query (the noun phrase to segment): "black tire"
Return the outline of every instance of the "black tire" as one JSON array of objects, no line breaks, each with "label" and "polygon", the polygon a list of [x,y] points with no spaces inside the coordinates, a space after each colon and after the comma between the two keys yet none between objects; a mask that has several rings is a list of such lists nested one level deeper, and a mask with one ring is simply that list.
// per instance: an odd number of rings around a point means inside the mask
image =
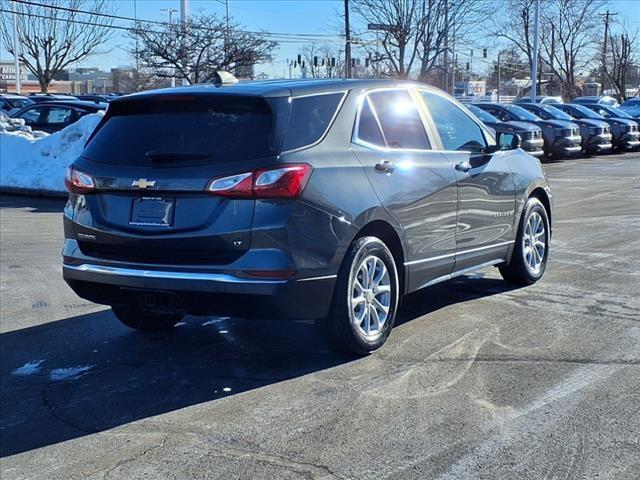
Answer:
[{"label": "black tire", "polygon": [[[320,326],[327,342],[332,349],[349,354],[366,355],[380,348],[388,338],[394,323],[399,301],[399,285],[397,269],[392,253],[380,239],[370,236],[357,239],[352,245],[346,255],[339,272],[334,292],[330,313],[328,317],[320,321]],[[362,263],[372,255],[384,264],[388,275],[389,291],[389,297],[384,297],[383,301],[389,303],[387,316],[382,325],[373,336],[367,337],[356,325],[355,315],[351,305],[351,300]]]},{"label": "black tire", "polygon": [[170,329],[183,318],[183,315],[177,314],[163,314],[128,307],[112,306],[112,310],[115,316],[125,325],[133,329],[144,331],[161,331]]},{"label": "black tire", "polygon": [[[548,215],[545,207],[539,199],[535,197],[530,197],[527,202],[523,210],[518,229],[513,252],[509,262],[499,266],[499,270],[505,281],[512,284],[522,286],[530,285],[538,281],[543,275],[546,269],[550,243],[550,232]],[[539,269],[532,269],[525,259],[525,230],[530,219],[535,213],[541,218],[544,229],[544,240],[545,246]]]}]

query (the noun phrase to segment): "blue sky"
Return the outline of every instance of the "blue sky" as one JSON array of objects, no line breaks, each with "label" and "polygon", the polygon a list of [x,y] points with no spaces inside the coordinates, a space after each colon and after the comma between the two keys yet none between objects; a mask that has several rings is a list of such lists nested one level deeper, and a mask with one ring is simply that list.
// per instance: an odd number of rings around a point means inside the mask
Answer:
[{"label": "blue sky", "polygon": [[[244,25],[249,29],[291,34],[298,33],[328,35],[341,35],[341,15],[343,8],[343,0],[229,0],[230,14],[236,22]],[[168,13],[161,10],[172,8],[179,11],[174,14],[174,20],[179,18],[180,0],[111,0],[117,16],[134,17],[134,5],[139,19],[168,21]],[[84,67],[97,67],[106,69],[118,66],[131,65],[133,62],[128,52],[129,40],[122,31],[116,31],[114,37],[107,42],[91,57],[80,64]],[[256,73],[263,71],[272,76],[281,76],[288,73],[286,59],[295,58],[305,43],[281,43],[273,64],[257,67]],[[620,13],[616,19],[623,19],[634,27],[640,28],[640,17],[638,13],[640,6],[640,0],[610,0],[609,10]],[[202,10],[224,16],[225,8],[223,0],[189,0],[191,12]],[[320,41],[317,45],[328,44],[340,48],[342,43],[334,37],[326,37],[326,41]],[[0,52],[0,57],[4,62],[11,59],[3,48]],[[118,25],[129,26],[129,22],[117,20]],[[478,46],[489,48],[491,57],[491,43]],[[479,39],[486,37],[479,31]]]}]

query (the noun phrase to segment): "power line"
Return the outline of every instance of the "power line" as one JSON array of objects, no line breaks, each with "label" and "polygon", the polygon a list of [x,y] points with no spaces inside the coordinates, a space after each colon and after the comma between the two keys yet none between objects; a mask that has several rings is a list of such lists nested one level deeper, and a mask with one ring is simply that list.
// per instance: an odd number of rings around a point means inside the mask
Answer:
[{"label": "power line", "polygon": [[[16,15],[36,18],[40,18],[62,22],[67,23],[114,29],[131,32],[136,31],[136,28],[128,27],[117,25],[108,25],[76,19],[71,20],[69,19],[57,18],[39,14],[26,12],[16,12]],[[297,39],[293,38],[281,39],[276,39],[263,34],[265,38],[269,38],[280,44],[293,44],[298,45],[301,43],[309,41],[308,39]],[[13,13],[9,10],[0,8],[0,13]],[[146,30],[150,33],[162,33],[162,32],[155,30]],[[326,39],[321,41],[326,42]]]},{"label": "power line", "polygon": [[[162,21],[139,19],[131,17],[102,13],[93,12],[55,5],[51,5],[27,0],[7,0],[15,3],[28,5],[82,14],[114,19],[128,21],[136,23],[143,23],[164,26],[170,26],[170,23]],[[238,30],[243,33],[266,35],[273,37],[289,37],[312,38],[331,38],[342,41],[343,36],[338,35],[324,34],[295,33],[285,32],[265,32],[245,30]],[[206,30],[212,29],[202,26],[195,25],[190,25],[190,28]],[[126,27],[120,27],[121,29]]]}]

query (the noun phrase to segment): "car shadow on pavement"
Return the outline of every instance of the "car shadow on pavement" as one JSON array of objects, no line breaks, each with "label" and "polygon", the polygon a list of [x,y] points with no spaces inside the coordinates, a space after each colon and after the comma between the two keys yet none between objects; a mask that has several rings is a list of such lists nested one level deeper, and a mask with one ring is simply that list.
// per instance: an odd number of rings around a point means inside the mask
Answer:
[{"label": "car shadow on pavement", "polygon": [[[167,333],[137,333],[121,325],[108,309],[5,333],[0,336],[0,399],[2,407],[0,414],[0,457],[12,455],[120,426],[135,421],[240,393],[346,363],[357,359],[331,352],[325,345],[315,324],[310,321],[247,320],[221,317],[188,317]],[[446,306],[508,290],[504,282],[472,276],[458,279],[409,296],[400,313],[399,324]]]},{"label": "car shadow on pavement", "polygon": [[31,212],[38,213],[49,213],[62,212],[66,203],[66,198],[30,196],[0,192],[0,208],[28,208]]}]

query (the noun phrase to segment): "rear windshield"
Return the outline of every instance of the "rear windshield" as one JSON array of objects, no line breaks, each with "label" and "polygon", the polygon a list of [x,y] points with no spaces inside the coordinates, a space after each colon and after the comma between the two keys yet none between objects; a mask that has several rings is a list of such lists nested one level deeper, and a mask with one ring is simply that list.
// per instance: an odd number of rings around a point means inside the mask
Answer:
[{"label": "rear windshield", "polygon": [[280,110],[273,105],[280,100],[269,101],[260,97],[225,95],[194,96],[190,95],[164,95],[112,103],[105,121],[87,144],[83,156],[95,161],[117,165],[143,166],[152,164],[151,159],[161,156],[169,158],[183,156],[203,159],[212,162],[227,162],[261,158],[271,156],[277,153],[279,142],[274,133],[278,122],[274,111]]}]

